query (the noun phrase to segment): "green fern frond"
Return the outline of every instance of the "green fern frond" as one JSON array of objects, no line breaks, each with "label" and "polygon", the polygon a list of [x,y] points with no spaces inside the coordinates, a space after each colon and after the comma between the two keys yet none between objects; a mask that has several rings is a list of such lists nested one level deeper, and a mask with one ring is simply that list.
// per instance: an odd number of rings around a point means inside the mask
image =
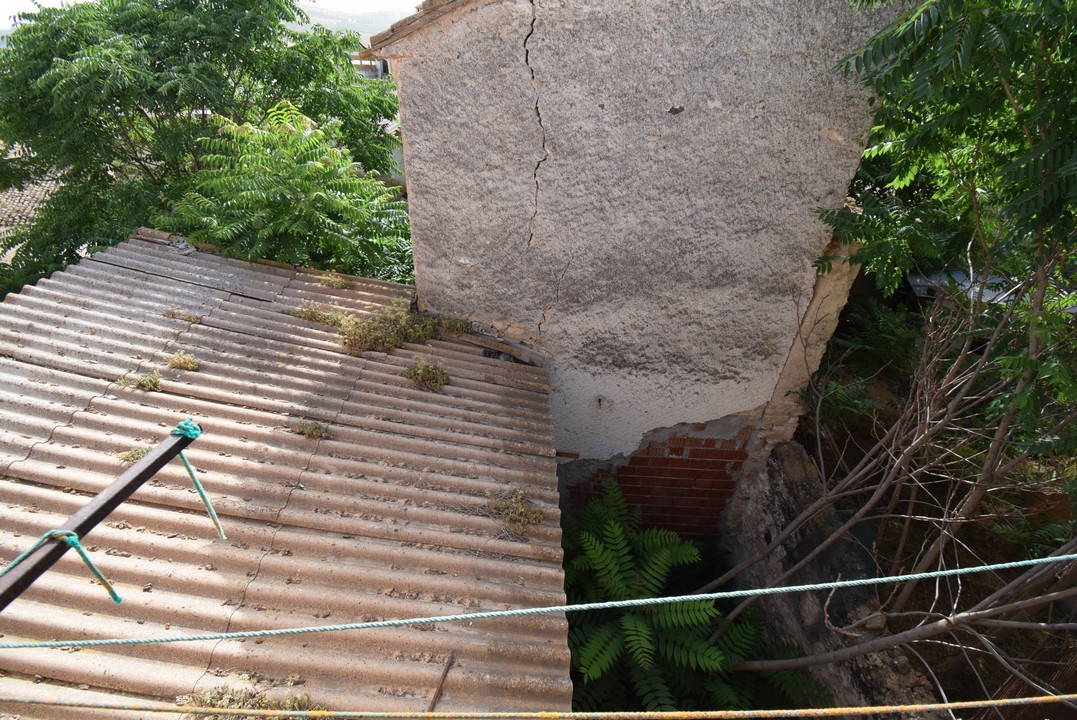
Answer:
[{"label": "green fern frond", "polygon": [[649,711],[673,711],[678,709],[676,701],[671,692],[663,675],[653,667],[647,668],[634,665],[629,667],[629,674],[633,686],[645,709]]},{"label": "green fern frond", "polygon": [[757,621],[738,620],[731,624],[716,640],[714,644],[728,659],[730,664],[735,664],[741,660],[751,657],[757,649],[760,638],[760,629]]},{"label": "green fern frond", "polygon": [[624,649],[625,641],[618,624],[612,622],[596,630],[580,648],[578,654],[577,668],[587,683],[607,673],[620,657]]},{"label": "green fern frond", "polygon": [[657,636],[656,641],[658,654],[681,670],[700,670],[710,672],[721,672],[726,665],[725,658],[717,648],[707,643],[706,639],[686,629],[670,629]]},{"label": "green fern frond", "polygon": [[755,707],[751,683],[729,680],[716,676],[709,676],[705,684],[705,691],[714,707],[731,710],[749,710]]},{"label": "green fern frond", "polygon": [[656,647],[653,629],[644,617],[633,612],[628,612],[620,617],[620,624],[624,633],[626,650],[636,664],[644,668],[649,668],[653,666]]},{"label": "green fern frond", "polygon": [[709,628],[714,620],[721,615],[712,601],[685,601],[681,602],[649,606],[648,611],[656,626],[667,630],[692,628],[701,629]]},{"label": "green fern frond", "polygon": [[619,600],[628,598],[628,589],[625,578],[622,574],[620,559],[604,542],[590,532],[582,532],[579,537],[579,543],[594,575],[594,579],[605,591],[605,598]]}]

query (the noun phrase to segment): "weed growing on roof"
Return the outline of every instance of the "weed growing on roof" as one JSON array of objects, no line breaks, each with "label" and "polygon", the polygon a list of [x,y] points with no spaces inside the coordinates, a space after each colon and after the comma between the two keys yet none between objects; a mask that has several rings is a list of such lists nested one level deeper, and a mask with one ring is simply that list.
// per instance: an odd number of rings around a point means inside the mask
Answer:
[{"label": "weed growing on roof", "polygon": [[331,433],[328,427],[315,421],[302,421],[290,428],[291,432],[301,435],[309,439],[327,439],[331,438]]},{"label": "weed growing on roof", "polygon": [[336,289],[347,289],[351,287],[351,282],[342,276],[336,275],[324,275],[319,279],[319,283],[323,286]]},{"label": "weed growing on roof", "polygon": [[145,446],[136,446],[119,455],[119,459],[126,465],[133,465],[144,457],[150,450],[150,448]]},{"label": "weed growing on roof", "polygon": [[[252,689],[239,689],[222,686],[207,691],[177,697],[177,703],[196,707],[259,710],[289,710],[293,711],[324,710],[325,708],[312,702],[308,694],[297,695],[287,700],[280,701],[267,698],[263,691]],[[256,716],[184,714],[184,720],[254,720]]]},{"label": "weed growing on roof", "polygon": [[436,336],[438,329],[438,321],[434,318],[410,313],[407,303],[400,299],[373,315],[365,317],[349,316],[345,324],[340,327],[344,346],[352,353],[368,350],[387,352],[411,342],[423,342]]},{"label": "weed growing on roof", "polygon": [[457,336],[471,332],[471,322],[465,319],[456,317],[443,317],[439,319],[439,327],[440,331],[448,335]]},{"label": "weed growing on roof", "polygon": [[348,314],[338,309],[307,302],[298,308],[292,311],[292,315],[296,317],[314,322],[318,322],[330,325],[339,329],[345,322],[346,318],[350,317]]},{"label": "weed growing on roof", "polygon": [[118,384],[123,387],[131,387],[142,390],[152,392],[161,392],[160,376],[159,372],[155,370],[131,378],[123,377],[117,380]]},{"label": "weed growing on roof", "polygon": [[192,371],[196,371],[200,369],[200,365],[192,354],[181,352],[167,356],[167,364],[169,368]]},{"label": "weed growing on roof", "polygon": [[397,299],[390,305],[371,315],[361,316],[334,308],[313,303],[306,303],[292,312],[293,316],[312,321],[327,324],[337,328],[341,336],[341,342],[348,351],[355,354],[365,351],[389,352],[406,344],[424,342],[437,336],[439,332],[451,335],[458,335],[470,331],[470,323],[463,319],[412,314],[406,301]]},{"label": "weed growing on roof", "polygon": [[174,303],[162,312],[163,316],[170,319],[177,319],[191,323],[197,323],[201,321],[202,316],[193,314],[188,312]]},{"label": "weed growing on roof", "polygon": [[501,522],[509,533],[516,539],[526,539],[526,526],[542,524],[543,514],[541,510],[533,506],[525,491],[521,487],[509,491],[490,496],[487,505],[487,510],[491,516]]},{"label": "weed growing on roof", "polygon": [[424,356],[419,355],[401,374],[410,381],[418,388],[429,391],[437,391],[449,382],[450,378],[447,372],[437,363],[432,363]]}]

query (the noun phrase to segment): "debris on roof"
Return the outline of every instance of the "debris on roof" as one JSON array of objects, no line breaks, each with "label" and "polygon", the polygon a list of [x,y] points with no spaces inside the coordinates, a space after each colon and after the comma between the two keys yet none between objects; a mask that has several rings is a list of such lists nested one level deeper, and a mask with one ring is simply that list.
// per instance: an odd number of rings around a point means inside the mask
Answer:
[{"label": "debris on roof", "polygon": [[[323,283],[326,273],[228,259],[186,248],[163,233],[141,229],[132,239],[6,298],[0,310],[0,558],[8,562],[44,532],[58,526],[123,471],[131,449],[155,445],[183,418],[195,418],[205,432],[186,452],[220,517],[229,540],[219,540],[181,464],[175,461],[81,541],[125,601],[116,607],[71,551],[0,615],[3,641],[137,637],[309,626],[560,604],[564,602],[555,462],[546,371],[489,351],[490,340],[443,336],[387,352],[347,353],[333,327],[291,313],[309,302],[364,316],[412,299],[411,287],[353,277]],[[451,653],[456,655],[438,700],[437,710],[565,710],[571,705],[565,616],[544,616],[273,638],[62,650],[0,650],[0,695],[115,701],[117,696],[168,699],[225,685],[252,687],[280,697],[308,692],[313,703],[332,709],[427,711]],[[420,355],[444,368],[450,381],[435,392],[417,388],[402,372]],[[507,523],[496,508],[505,497],[523,501],[533,524]],[[86,710],[34,708],[34,717],[100,717]],[[26,714],[28,708],[0,706],[0,713]],[[153,374],[157,380],[140,388],[137,380]]]}]

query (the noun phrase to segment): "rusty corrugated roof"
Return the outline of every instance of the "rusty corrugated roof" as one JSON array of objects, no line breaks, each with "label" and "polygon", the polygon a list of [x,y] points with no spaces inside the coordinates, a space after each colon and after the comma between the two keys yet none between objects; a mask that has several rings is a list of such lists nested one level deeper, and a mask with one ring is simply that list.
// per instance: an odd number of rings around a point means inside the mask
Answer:
[{"label": "rusty corrugated roof", "polygon": [[[331,328],[289,314],[307,299],[367,313],[411,295],[411,287],[354,278],[350,289],[325,288],[318,273],[227,259],[201,252],[185,255],[145,230],[124,244],[95,255],[0,303],[0,554],[8,561],[44,531],[56,527],[125,469],[118,455],[137,445],[154,445],[185,417],[194,417],[206,431],[187,452],[223,521],[229,540],[219,540],[177,460],[83,540],[125,600],[115,607],[72,552],[0,615],[5,640],[128,637],[305,626],[563,603],[559,518],[546,371],[486,355],[479,341],[442,339],[383,353],[345,354]],[[426,710],[450,652],[457,651],[438,710],[568,709],[571,692],[564,616],[554,616],[256,640],[129,646],[95,650],[0,650],[0,694],[106,699],[118,694],[167,699],[227,683],[272,687],[277,694],[310,693],[314,702],[337,709]],[[489,512],[490,497],[521,487],[545,518],[519,542]],[[413,388],[400,372],[417,353],[437,359],[449,372],[451,383],[435,394]],[[120,387],[118,377],[155,370],[161,373],[161,393]],[[331,439],[308,439],[288,430],[302,418],[328,426]],[[197,372],[168,369],[166,355],[189,351],[201,365]],[[0,710],[44,717],[122,717],[12,708]]]}]

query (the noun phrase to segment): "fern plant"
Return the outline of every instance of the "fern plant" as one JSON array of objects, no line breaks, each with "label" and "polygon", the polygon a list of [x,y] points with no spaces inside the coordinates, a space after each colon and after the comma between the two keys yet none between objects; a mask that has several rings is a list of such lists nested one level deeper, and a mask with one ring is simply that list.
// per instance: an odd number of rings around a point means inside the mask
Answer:
[{"label": "fern plant", "polygon": [[[736,621],[713,643],[708,641],[721,614],[712,601],[700,600],[623,609],[570,613],[569,641],[575,685],[573,708],[584,711],[646,709],[661,710],[748,709],[759,705],[770,678],[730,671],[737,663],[765,651],[758,616],[747,614]],[[565,533],[566,592],[572,604],[657,597],[669,594],[670,575],[674,568],[691,566],[700,560],[699,549],[669,529],[641,527],[641,513],[628,505],[616,481],[607,478],[603,486],[604,494],[589,501],[577,523]],[[770,682],[770,696],[790,699]],[[801,687],[816,687],[798,675]],[[791,697],[803,701],[804,693]]]}]

